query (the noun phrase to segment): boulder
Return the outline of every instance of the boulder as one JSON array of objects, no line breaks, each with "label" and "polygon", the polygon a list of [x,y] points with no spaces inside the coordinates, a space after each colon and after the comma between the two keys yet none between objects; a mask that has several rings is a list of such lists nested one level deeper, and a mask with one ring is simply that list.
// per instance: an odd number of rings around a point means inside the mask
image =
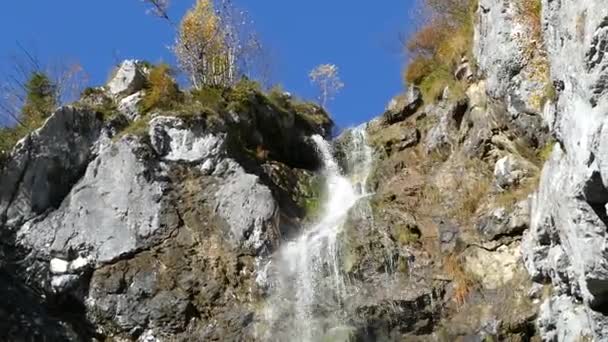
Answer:
[{"label": "boulder", "polygon": [[138,119],[140,115],[139,103],[143,98],[143,94],[142,90],[135,93],[125,97],[119,101],[118,106],[118,111],[130,120],[132,121]]},{"label": "boulder", "polygon": [[117,67],[111,79],[107,84],[108,92],[115,97],[122,98],[133,94],[143,89],[146,82],[146,76],[139,61],[133,60],[125,60]]},{"label": "boulder", "polygon": [[397,96],[390,101],[386,109],[384,116],[384,121],[388,124],[393,124],[404,120],[416,112],[422,104],[422,95],[419,89],[416,87],[411,86],[404,95]]},{"label": "boulder", "polygon": [[498,188],[502,190],[515,186],[521,183],[524,178],[531,176],[535,172],[539,171],[535,165],[521,157],[511,154],[510,154],[498,160],[495,165],[494,172],[495,183]]},{"label": "boulder", "polygon": [[474,52],[479,68],[487,78],[487,89],[491,97],[504,99],[511,114],[517,116],[521,113],[535,114],[539,115],[542,111],[540,99],[543,95],[546,82],[550,82],[542,72],[541,66],[547,66],[547,60],[541,55],[542,48],[533,40],[529,38],[534,36],[534,27],[529,24],[519,11],[521,5],[517,2],[502,0],[482,0],[479,2],[478,17],[479,23],[475,27]]},{"label": "boulder", "polygon": [[214,193],[215,207],[215,214],[224,219],[227,223],[230,229],[231,236],[236,246],[255,255],[264,255],[274,250],[278,243],[280,235],[278,226],[279,214],[279,207],[269,188],[260,183],[259,177],[245,172],[242,167],[229,158],[219,163],[213,175],[221,178],[219,189]]},{"label": "boulder", "polygon": [[497,208],[493,210],[485,216],[481,218],[476,227],[485,239],[490,240],[495,240],[504,237],[520,236],[529,227],[530,205],[530,201],[527,199],[518,203],[512,208]]},{"label": "boulder", "polygon": [[462,121],[467,110],[467,104],[448,100],[440,102],[436,105],[430,107],[426,109],[428,115],[436,116],[437,124],[430,129],[425,139],[424,146],[427,154],[436,153],[445,154],[449,154],[456,143],[457,137],[457,133],[460,129]]}]

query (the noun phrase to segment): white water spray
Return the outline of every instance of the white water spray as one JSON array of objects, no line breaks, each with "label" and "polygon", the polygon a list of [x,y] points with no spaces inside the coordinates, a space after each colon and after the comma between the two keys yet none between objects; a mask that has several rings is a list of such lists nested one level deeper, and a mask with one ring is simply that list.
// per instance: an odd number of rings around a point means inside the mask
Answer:
[{"label": "white water spray", "polygon": [[276,273],[266,311],[267,320],[270,324],[266,339],[273,341],[297,341],[306,342],[322,340],[331,329],[338,329],[346,323],[343,313],[343,300],[346,296],[344,280],[341,273],[341,264],[338,248],[338,238],[350,211],[360,199],[366,195],[366,182],[372,165],[372,150],[367,144],[364,125],[351,130],[346,155],[348,175],[343,175],[332,153],[332,149],[328,142],[318,135],[312,137],[323,160],[323,175],[326,180],[326,198],[323,204],[320,220],[306,229],[300,237],[285,244],[273,260]]}]

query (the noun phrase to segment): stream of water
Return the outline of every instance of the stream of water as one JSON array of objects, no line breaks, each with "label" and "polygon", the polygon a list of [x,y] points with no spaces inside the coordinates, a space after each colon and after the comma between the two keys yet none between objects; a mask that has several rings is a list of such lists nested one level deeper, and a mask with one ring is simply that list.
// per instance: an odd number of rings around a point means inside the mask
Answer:
[{"label": "stream of water", "polygon": [[275,269],[271,295],[266,310],[267,319],[270,324],[267,340],[274,341],[298,341],[302,342],[323,341],[329,336],[339,334],[341,329],[347,329],[342,308],[346,289],[345,281],[341,273],[341,265],[338,240],[349,212],[361,198],[366,196],[366,184],[372,164],[372,150],[367,143],[365,126],[360,126],[348,132],[345,155],[347,174],[343,173],[334,156],[331,145],[320,136],[312,136],[323,162],[323,173],[326,189],[319,220],[307,228],[297,239],[285,243],[273,260]]}]

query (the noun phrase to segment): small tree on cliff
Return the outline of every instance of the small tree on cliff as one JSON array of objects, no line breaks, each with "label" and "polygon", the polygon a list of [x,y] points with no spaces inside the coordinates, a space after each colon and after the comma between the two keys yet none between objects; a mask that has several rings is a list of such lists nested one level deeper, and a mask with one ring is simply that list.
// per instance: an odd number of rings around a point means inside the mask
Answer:
[{"label": "small tree on cliff", "polygon": [[344,83],[340,79],[337,65],[331,64],[321,64],[314,68],[309,75],[311,82],[319,88],[319,102],[322,107],[325,107],[328,101],[333,99],[338,92],[344,87]]},{"label": "small tree on cliff", "polygon": [[245,12],[236,8],[230,0],[223,0],[216,4],[213,0],[197,0],[194,6],[185,14],[180,25],[175,48],[175,52],[181,67],[189,76],[194,88],[200,88],[205,85],[214,86],[231,86],[247,71],[248,62],[255,59],[255,55],[260,51],[259,41],[249,26],[250,22]]}]

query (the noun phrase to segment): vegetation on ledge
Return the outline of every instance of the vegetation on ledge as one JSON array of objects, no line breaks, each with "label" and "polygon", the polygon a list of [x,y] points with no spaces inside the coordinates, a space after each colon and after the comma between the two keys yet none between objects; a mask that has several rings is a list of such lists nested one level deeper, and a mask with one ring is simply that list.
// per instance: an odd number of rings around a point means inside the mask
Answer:
[{"label": "vegetation on ledge", "polygon": [[420,87],[425,103],[432,103],[441,96],[445,88],[449,87],[451,96],[456,98],[464,96],[464,86],[461,81],[456,78],[455,73],[456,69],[463,59],[473,61],[472,49],[474,30],[474,14],[477,7],[477,0],[426,0],[423,11],[428,12],[427,21],[409,40],[406,45],[410,58],[410,62],[404,73],[404,78],[407,84]]}]

